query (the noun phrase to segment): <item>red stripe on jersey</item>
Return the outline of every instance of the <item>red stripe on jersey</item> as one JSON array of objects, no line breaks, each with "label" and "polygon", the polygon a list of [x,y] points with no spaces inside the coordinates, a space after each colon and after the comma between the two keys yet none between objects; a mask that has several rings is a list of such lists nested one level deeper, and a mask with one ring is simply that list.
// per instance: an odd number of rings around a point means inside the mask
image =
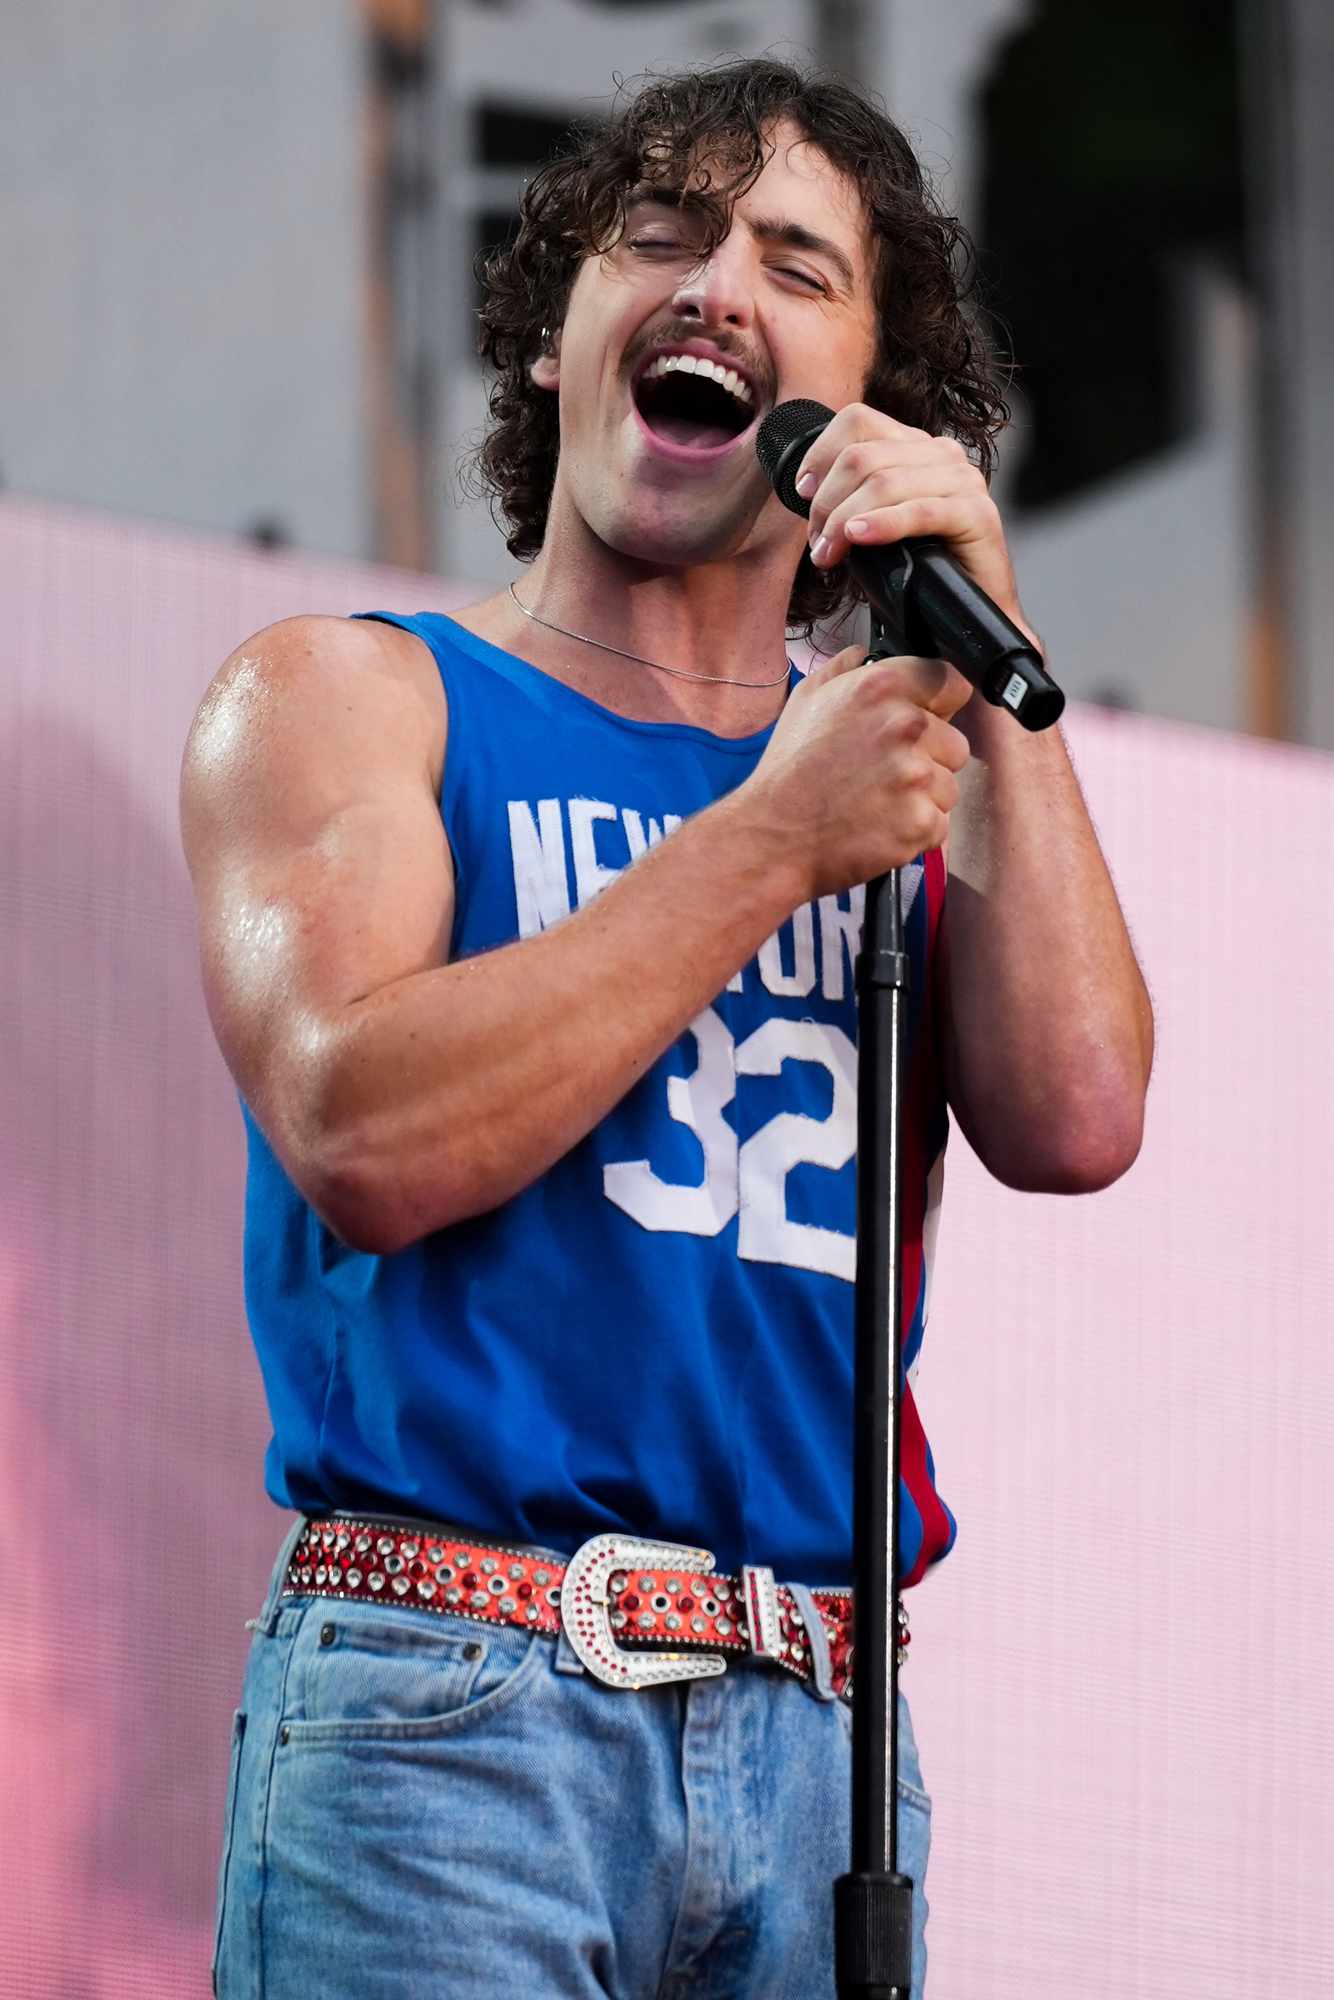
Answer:
[{"label": "red stripe on jersey", "polygon": [[[918,1312],[925,1309],[924,1229],[929,1172],[938,1154],[936,1138],[943,1114],[943,1080],[933,1004],[936,948],[945,887],[945,864],[939,850],[926,854],[922,887],[926,897],[927,942],[923,991],[905,1097],[902,1186],[904,1251],[901,1278],[903,1349],[909,1344]],[[915,1583],[950,1541],[951,1522],[937,1494],[928,1469],[926,1439],[911,1388],[905,1383],[902,1396],[900,1473],[921,1516],[923,1535],[917,1558],[901,1587]]]}]

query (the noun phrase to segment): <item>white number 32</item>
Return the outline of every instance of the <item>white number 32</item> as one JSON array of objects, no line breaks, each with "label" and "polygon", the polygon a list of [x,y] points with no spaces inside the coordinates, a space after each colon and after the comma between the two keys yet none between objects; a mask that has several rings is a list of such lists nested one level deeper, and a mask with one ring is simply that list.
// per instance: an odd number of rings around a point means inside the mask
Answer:
[{"label": "white number 32", "polygon": [[[717,1013],[709,1007],[690,1025],[699,1059],[692,1075],[667,1079],[667,1108],[672,1118],[695,1133],[704,1157],[704,1179],[698,1186],[663,1181],[643,1159],[604,1166],[604,1191],[609,1199],[646,1229],[715,1236],[738,1214],[738,1252],[745,1258],[829,1274],[852,1282],[855,1270],[855,1239],[850,1233],[792,1220],[786,1210],[786,1175],[801,1163],[838,1171],[852,1158],[856,1141],[856,1048],[842,1028],[809,1020],[770,1018],[738,1045]],[[826,1118],[781,1112],[741,1143],[721,1114],[735,1095],[737,1076],[778,1076],[785,1060],[821,1065],[832,1079],[833,1101]]]}]

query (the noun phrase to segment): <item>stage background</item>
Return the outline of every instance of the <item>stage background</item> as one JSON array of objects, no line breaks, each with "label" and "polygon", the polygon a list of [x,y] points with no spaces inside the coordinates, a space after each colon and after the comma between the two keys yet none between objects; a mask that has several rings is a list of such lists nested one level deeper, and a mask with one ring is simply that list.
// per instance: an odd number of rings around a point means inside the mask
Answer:
[{"label": "stage background", "polygon": [[[1142,1159],[1115,1189],[1081,1201],[1019,1196],[990,1183],[955,1134],[920,1400],[961,1534],[956,1552],[914,1597],[910,1692],[934,1805],[930,2000],[1200,2000],[1222,1991],[1268,2000],[1325,2000],[1334,1987],[1334,1615],[1328,1578],[1334,1526],[1334,1274],[1331,1270],[1334,762],[1321,754],[1077,707],[1068,733],[1155,997],[1160,1050]],[[447,607],[468,589],[344,563],[258,552],[18,500],[0,501],[0,580],[7,626],[0,740],[0,913],[7,971],[0,995],[0,1553],[7,1615],[0,1622],[0,1993],[4,2000],[204,2000],[229,1731],[247,1639],[284,1521],[260,1493],[266,1422],[240,1298],[242,1124],[199,994],[190,893],[176,833],[177,763],[190,716],[215,665],[247,631],[291,611]]]}]

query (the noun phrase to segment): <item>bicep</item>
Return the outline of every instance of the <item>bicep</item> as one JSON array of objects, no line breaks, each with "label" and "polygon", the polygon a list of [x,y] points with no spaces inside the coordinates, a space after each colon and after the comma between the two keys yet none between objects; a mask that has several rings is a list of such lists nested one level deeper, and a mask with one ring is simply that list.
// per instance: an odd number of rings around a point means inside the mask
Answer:
[{"label": "bicep", "polygon": [[443,748],[443,703],[433,711],[428,681],[399,642],[337,620],[296,620],[260,635],[229,660],[203,703],[187,748],[182,787],[183,835],[198,898],[202,971],[211,1020],[236,1083],[290,1166],[300,1157],[319,1104],[322,1075],[352,1008],[379,988],[445,961],[453,912],[453,873],[436,791]]}]

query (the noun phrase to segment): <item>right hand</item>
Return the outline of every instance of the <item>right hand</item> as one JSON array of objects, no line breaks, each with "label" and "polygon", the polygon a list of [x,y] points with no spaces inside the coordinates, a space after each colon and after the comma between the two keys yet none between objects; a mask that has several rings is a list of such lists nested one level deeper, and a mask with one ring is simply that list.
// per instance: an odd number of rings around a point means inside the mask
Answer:
[{"label": "right hand", "polygon": [[866,648],[853,645],[814,667],[790,697],[758,766],[741,789],[750,810],[808,864],[808,898],[833,893],[869,880],[945,842],[949,814],[960,796],[956,778],[970,757],[968,740],[949,720],[973,694],[970,682],[945,660],[906,656],[866,660]]}]

